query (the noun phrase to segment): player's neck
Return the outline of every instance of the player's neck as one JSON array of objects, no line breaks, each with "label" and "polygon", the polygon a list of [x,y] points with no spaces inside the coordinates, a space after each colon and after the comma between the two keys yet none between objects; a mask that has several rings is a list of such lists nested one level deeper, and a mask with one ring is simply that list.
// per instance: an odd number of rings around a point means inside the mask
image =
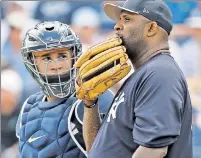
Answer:
[{"label": "player's neck", "polygon": [[169,50],[169,46],[168,43],[164,43],[160,45],[159,45],[156,47],[150,47],[149,49],[145,50],[146,51],[139,54],[143,54],[142,55],[138,57],[139,58],[134,61],[132,61],[133,65],[135,69],[135,70],[139,68],[145,63],[153,57],[158,54],[162,52],[167,52]]},{"label": "player's neck", "polygon": [[49,97],[47,97],[47,101],[50,102],[48,101],[53,101],[57,100],[57,98]]}]

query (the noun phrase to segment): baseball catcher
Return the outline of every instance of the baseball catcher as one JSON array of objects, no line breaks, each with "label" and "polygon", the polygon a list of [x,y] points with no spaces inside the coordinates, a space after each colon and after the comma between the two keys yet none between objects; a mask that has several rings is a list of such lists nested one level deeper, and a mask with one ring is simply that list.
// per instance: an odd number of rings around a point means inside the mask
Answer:
[{"label": "baseball catcher", "polygon": [[[16,127],[16,134],[19,139],[19,149],[21,158],[75,158],[84,158],[88,155],[85,150],[85,146],[82,134],[82,123],[84,106],[82,101],[75,97],[75,86],[74,86],[76,71],[73,65],[81,54],[82,50],[81,44],[79,39],[72,29],[67,25],[56,21],[54,22],[45,22],[37,25],[28,31],[23,41],[22,54],[23,61],[28,71],[41,87],[42,91],[32,95],[27,99],[22,107]],[[99,100],[100,108],[100,112],[105,113],[107,110],[113,99],[113,94],[109,91],[107,91],[101,95]]]}]

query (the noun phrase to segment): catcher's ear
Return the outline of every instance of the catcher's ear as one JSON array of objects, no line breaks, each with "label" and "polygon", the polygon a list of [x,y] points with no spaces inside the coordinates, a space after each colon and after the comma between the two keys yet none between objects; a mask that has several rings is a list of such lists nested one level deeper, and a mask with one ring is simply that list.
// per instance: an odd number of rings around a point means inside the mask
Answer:
[{"label": "catcher's ear", "polygon": [[149,37],[153,36],[157,33],[159,28],[157,27],[159,27],[156,22],[150,21],[152,22],[148,23],[146,29],[147,27],[146,31],[147,29],[147,37]]}]

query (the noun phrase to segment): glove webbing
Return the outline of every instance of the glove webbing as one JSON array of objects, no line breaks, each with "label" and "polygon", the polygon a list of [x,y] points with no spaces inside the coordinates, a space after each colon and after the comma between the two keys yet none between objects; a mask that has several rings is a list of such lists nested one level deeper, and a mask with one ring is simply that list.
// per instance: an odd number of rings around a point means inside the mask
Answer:
[{"label": "glove webbing", "polygon": [[115,64],[115,62],[110,63],[110,64],[105,66],[98,70],[94,73],[84,78],[83,77],[83,82],[85,82],[95,77],[108,70],[112,68],[120,63],[120,59],[117,59]]}]

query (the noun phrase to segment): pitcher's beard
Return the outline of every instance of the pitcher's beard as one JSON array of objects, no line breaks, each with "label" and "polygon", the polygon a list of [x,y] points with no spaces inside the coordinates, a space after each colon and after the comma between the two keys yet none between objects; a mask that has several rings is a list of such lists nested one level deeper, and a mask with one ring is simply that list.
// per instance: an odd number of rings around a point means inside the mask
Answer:
[{"label": "pitcher's beard", "polygon": [[122,37],[122,42],[123,40],[122,44],[126,47],[126,52],[129,58],[132,62],[135,62],[141,55],[144,49],[146,49],[146,45],[144,41],[142,40],[134,41],[134,39],[132,43],[129,39],[126,39]]}]

